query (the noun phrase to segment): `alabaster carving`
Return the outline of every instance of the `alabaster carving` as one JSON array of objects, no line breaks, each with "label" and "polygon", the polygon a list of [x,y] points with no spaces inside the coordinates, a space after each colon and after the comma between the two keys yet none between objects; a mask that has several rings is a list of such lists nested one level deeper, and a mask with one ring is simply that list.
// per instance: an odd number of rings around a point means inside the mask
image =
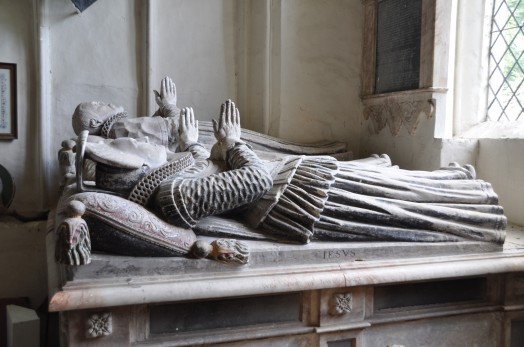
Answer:
[{"label": "alabaster carving", "polygon": [[56,231],[58,235],[57,242],[55,249],[55,258],[58,263],[75,266],[89,264],[91,261],[91,243],[90,236],[87,224],[82,217],[85,212],[85,205],[79,201],[73,200],[68,203],[66,207],[66,218],[57,227]]},{"label": "alabaster carving", "polygon": [[369,119],[372,121],[374,132],[377,134],[386,126],[387,122],[387,113],[382,109],[384,109],[382,105],[371,105],[373,106],[368,106],[364,108],[364,117],[366,120]]},{"label": "alabaster carving", "polygon": [[351,293],[340,293],[338,294],[334,294],[332,298],[331,308],[330,311],[332,315],[341,315],[351,313],[353,310],[353,297]]},{"label": "alabaster carving", "polygon": [[403,126],[410,134],[415,134],[420,123],[421,119],[431,119],[434,115],[434,108],[435,100],[431,99],[425,100],[411,100],[401,101],[391,98],[386,98],[385,101],[376,104],[366,105],[364,109],[364,118],[372,121],[374,132],[378,135],[387,124],[390,131],[393,136],[398,135]]},{"label": "alabaster carving", "polygon": [[92,102],[87,102],[79,104],[73,113],[72,124],[75,133],[79,134],[81,131],[86,130],[93,135],[100,135],[104,126],[104,124],[110,117],[124,112],[123,108],[112,104],[108,104],[103,102],[94,101]]},{"label": "alabaster carving", "polygon": [[75,160],[75,153],[72,151],[76,143],[72,140],[64,140],[62,143],[62,147],[58,153],[58,158],[60,174],[61,179],[60,184],[60,190],[62,191],[65,186],[73,182],[76,175]]},{"label": "alabaster carving", "polygon": [[113,195],[97,192],[74,193],[66,201],[79,201],[85,205],[86,211],[84,218],[89,226],[93,249],[108,252],[116,252],[120,254],[132,255],[139,250],[145,247],[143,255],[153,256],[156,254],[166,256],[182,256],[187,254],[197,238],[191,230],[179,228],[167,223],[145,208],[124,198]]},{"label": "alabaster carving", "polygon": [[86,327],[85,336],[89,339],[102,337],[111,335],[113,331],[112,316],[110,312],[105,312],[103,313],[99,313],[93,314],[88,317],[86,321]]},{"label": "alabaster carving", "polygon": [[[93,104],[72,117],[82,119],[76,153],[76,186],[69,186],[64,193],[58,210],[61,214],[69,201],[78,200],[86,206],[85,219],[90,229],[93,249],[120,254],[158,256],[189,255],[211,258],[222,261],[245,263],[250,258],[245,244],[229,239],[257,235],[265,235],[275,241],[306,243],[313,241],[373,241],[452,242],[471,240],[499,244],[504,243],[506,220],[497,197],[489,183],[476,179],[473,167],[453,164],[434,171],[409,171],[393,166],[387,154],[359,160],[340,161],[329,155],[298,155],[290,149],[318,154],[296,144],[276,145],[278,154],[258,156],[242,135],[239,111],[230,99],[221,105],[218,121],[213,121],[211,131],[214,136],[212,147],[200,142],[202,136],[193,109],[188,107],[176,113],[176,89],[169,77],[162,80],[161,91],[156,93],[162,116],[153,117],[166,127],[148,128],[156,138],[165,138],[168,142],[152,142],[142,138],[134,139],[127,137],[112,139],[96,138],[89,127],[101,120],[113,122],[120,109]],[[415,132],[420,117],[432,117],[432,101],[423,98],[416,99],[390,100],[383,105],[370,105],[365,112],[380,129],[387,124],[396,134],[402,125]],[[197,241],[195,233],[210,230],[227,239],[205,245]],[[82,174],[86,159],[96,163],[96,181],[91,183]],[[96,116],[93,122],[84,120],[85,115],[103,111],[104,115]],[[127,119],[119,119],[110,129]],[[271,138],[265,140],[273,146]]]},{"label": "alabaster carving", "polygon": [[195,242],[193,246],[192,252],[196,257],[201,258],[207,256],[217,261],[228,263],[233,263],[246,264],[249,260],[249,249],[246,243],[239,240],[231,239],[217,239],[210,244],[200,241]]}]

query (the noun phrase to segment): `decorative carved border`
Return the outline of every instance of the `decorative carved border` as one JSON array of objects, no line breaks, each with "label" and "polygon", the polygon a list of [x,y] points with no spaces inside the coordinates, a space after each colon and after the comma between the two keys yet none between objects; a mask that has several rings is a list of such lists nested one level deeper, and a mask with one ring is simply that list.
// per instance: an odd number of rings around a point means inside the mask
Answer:
[{"label": "decorative carved border", "polygon": [[370,119],[373,125],[374,133],[378,134],[387,124],[392,135],[397,137],[403,125],[412,136],[416,131],[422,118],[429,119],[433,117],[435,113],[435,99],[429,98],[421,100],[417,99],[400,100],[388,97],[381,102],[373,104],[364,104],[364,117],[366,120]]}]

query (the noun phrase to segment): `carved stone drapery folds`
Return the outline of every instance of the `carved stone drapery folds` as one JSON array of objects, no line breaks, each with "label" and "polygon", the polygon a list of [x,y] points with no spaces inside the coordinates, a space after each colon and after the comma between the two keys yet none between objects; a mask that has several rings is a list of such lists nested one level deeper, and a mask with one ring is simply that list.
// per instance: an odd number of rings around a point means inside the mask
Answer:
[{"label": "carved stone drapery folds", "polygon": [[422,93],[404,92],[392,93],[385,95],[379,95],[365,98],[363,101],[364,105],[364,118],[372,122],[373,128],[373,132],[376,134],[380,133],[387,125],[392,135],[397,136],[403,127],[412,135],[416,133],[418,127],[422,119],[431,119],[435,114],[436,101],[431,92]]}]

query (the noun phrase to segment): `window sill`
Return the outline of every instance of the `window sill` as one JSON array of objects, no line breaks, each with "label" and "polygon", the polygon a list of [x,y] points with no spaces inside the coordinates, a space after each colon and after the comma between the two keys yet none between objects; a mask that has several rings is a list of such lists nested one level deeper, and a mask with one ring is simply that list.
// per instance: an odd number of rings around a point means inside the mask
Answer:
[{"label": "window sill", "polygon": [[499,122],[493,121],[486,121],[478,124],[462,134],[458,136],[459,138],[496,139],[524,139],[524,121]]}]

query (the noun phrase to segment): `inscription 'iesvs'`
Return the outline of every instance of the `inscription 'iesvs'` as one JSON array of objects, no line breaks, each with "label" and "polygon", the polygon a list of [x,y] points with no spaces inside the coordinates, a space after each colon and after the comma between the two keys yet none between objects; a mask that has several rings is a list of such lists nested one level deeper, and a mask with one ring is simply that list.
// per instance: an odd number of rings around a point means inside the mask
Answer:
[{"label": "inscription 'iesvs'", "polygon": [[327,251],[324,251],[324,259],[333,259],[347,257],[355,257],[355,251],[351,250],[331,250]]}]

